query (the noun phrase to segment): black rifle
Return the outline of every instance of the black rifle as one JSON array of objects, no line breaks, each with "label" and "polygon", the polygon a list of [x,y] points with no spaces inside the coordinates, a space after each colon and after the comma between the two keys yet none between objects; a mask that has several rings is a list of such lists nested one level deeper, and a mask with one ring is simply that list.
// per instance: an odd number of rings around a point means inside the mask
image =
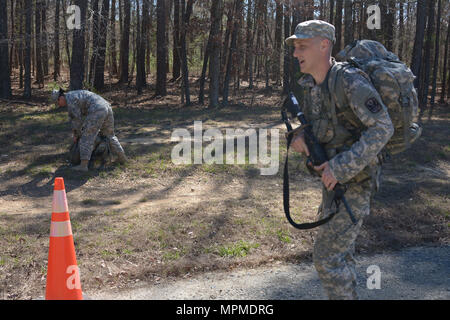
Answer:
[{"label": "black rifle", "polygon": [[[314,170],[314,166],[319,166],[329,160],[324,148],[317,140],[312,131],[311,125],[307,123],[306,119],[298,104],[297,100],[293,94],[290,92],[284,103],[281,114],[288,131],[286,135],[287,141],[287,151],[284,170],[283,193],[283,200],[284,210],[288,221],[297,229],[310,229],[321,225],[327,222],[333,218],[335,214],[339,212],[339,207],[341,200],[344,205],[353,223],[356,224],[357,222],[344,196],[346,189],[345,185],[337,183],[332,191],[328,191],[333,193],[333,200],[336,206],[336,211],[331,213],[325,218],[312,223],[297,224],[291,217],[289,207],[289,184],[288,161],[288,156],[289,148],[293,138],[298,134],[303,131],[306,144],[310,154],[307,158],[306,165],[310,173],[321,176],[318,172]],[[297,118],[301,124],[298,128],[293,129],[287,114],[286,109],[291,114],[293,118]]]}]

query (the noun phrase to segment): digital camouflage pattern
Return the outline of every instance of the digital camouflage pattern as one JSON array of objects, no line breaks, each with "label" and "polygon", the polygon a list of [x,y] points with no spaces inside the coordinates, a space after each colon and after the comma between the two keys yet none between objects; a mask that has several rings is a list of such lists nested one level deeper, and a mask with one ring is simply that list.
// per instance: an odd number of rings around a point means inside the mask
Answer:
[{"label": "digital camouflage pattern", "polygon": [[[358,221],[356,225],[352,223],[342,203],[338,209],[332,203],[333,196],[323,187],[322,203],[319,209],[320,219],[339,209],[339,213],[329,222],[319,227],[314,246],[313,260],[322,283],[330,299],[356,299],[356,276],[353,256],[355,241],[364,219],[370,212],[370,201],[373,190],[379,185],[380,165],[377,156],[392,136],[394,129],[387,110],[378,93],[366,75],[359,69],[350,67],[337,72],[339,65],[334,61],[323,84],[316,85],[311,75],[305,75],[299,80],[299,84],[306,89],[303,108],[306,118],[312,125],[314,134],[327,150],[330,168],[337,180],[349,187],[345,196],[354,215]],[[330,102],[338,96],[344,100],[347,108],[332,110]],[[366,105],[374,105],[374,98],[378,107],[371,111]],[[343,112],[350,113],[344,116]],[[333,83],[337,84],[330,88]]]},{"label": "digital camouflage pattern", "polygon": [[[322,284],[327,293],[329,299],[349,300],[358,298],[356,291],[356,276],[354,255],[355,245],[355,241],[360,231],[364,219],[370,212],[370,203],[371,193],[373,188],[372,181],[369,180],[362,183],[356,183],[350,184],[345,196],[354,216],[358,220],[357,225],[353,224],[342,203],[340,206],[338,214],[327,223],[319,227],[315,238],[315,242],[313,252],[313,258],[314,264]],[[323,187],[323,192],[322,205],[319,209],[319,219],[325,217],[331,212],[337,209],[332,202],[332,195]]]},{"label": "digital camouflage pattern", "polygon": [[[329,103],[324,102],[332,95],[336,95],[336,92],[328,93],[328,86],[335,63],[330,70],[326,80],[320,85],[315,85],[314,80],[311,75],[305,75],[299,81],[300,85],[308,88],[303,108],[308,121],[312,124],[314,133],[319,141],[324,144],[330,158],[329,165],[336,179],[343,184],[348,182],[369,165],[377,162],[377,155],[389,140],[394,131],[388,112],[376,90],[362,72],[356,68],[345,68],[340,76],[336,90],[340,90],[353,114],[354,121],[348,121],[347,117],[343,117],[340,112],[336,110],[338,122],[334,125]],[[371,112],[366,106],[366,102],[375,99],[381,107],[379,111],[375,113]],[[357,141],[351,132],[360,132],[360,137]]]},{"label": "digital camouflage pattern", "polygon": [[317,37],[323,37],[328,39],[334,43],[336,39],[335,38],[335,27],[329,23],[324,21],[318,20],[308,20],[298,24],[295,29],[294,34],[286,39],[285,42],[288,45],[293,45],[293,41],[296,39],[307,39]]},{"label": "digital camouflage pattern", "polygon": [[99,133],[109,139],[111,152],[116,155],[125,154],[123,149],[114,133],[114,118],[112,109],[109,103],[99,95],[86,90],[76,90],[65,93],[65,97],[67,102],[69,117],[71,121],[72,128],[80,138],[80,154],[81,160],[89,160],[91,156],[95,139]]},{"label": "digital camouflage pattern", "polygon": [[[370,40],[358,40],[347,46],[337,55],[337,59],[344,61],[348,61],[362,70],[368,75],[373,85],[380,95],[383,102],[386,106],[395,129],[394,136],[386,145],[386,149],[390,154],[395,154],[403,151],[421,135],[421,128],[413,123],[418,113],[418,103],[417,94],[413,84],[415,77],[410,69],[393,53],[387,50],[381,43]],[[368,105],[369,109],[372,107],[376,108],[376,105]]]}]

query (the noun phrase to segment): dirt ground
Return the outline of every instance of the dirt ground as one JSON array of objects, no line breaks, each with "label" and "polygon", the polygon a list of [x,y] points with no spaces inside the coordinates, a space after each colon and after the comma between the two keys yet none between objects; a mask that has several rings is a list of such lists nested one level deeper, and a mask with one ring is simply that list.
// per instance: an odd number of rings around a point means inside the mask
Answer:
[{"label": "dirt ground", "polygon": [[[180,104],[177,84],[169,84],[169,96],[153,98],[153,88],[148,88],[141,97],[133,90],[120,85],[109,86],[102,96],[111,101],[115,115],[116,133],[130,159],[129,163],[81,174],[71,171],[65,156],[71,141],[67,112],[48,103],[49,88],[35,90],[36,98],[24,102],[15,88],[13,101],[0,101],[0,299],[32,299],[45,294],[45,286],[54,177],[64,177],[77,257],[83,290],[92,291],[108,288],[125,288],[137,282],[157,283],[167,277],[189,277],[200,272],[258,266],[279,261],[298,262],[310,260],[314,231],[299,231],[291,227],[284,216],[282,201],[282,170],[286,147],[278,105],[280,90],[258,88],[254,90],[242,89],[232,96],[229,107],[212,109],[196,104],[187,108]],[[433,117],[423,119],[423,135],[411,150],[395,157],[385,165],[382,189],[374,198],[371,214],[366,220],[356,246],[357,252],[368,253],[384,252],[410,246],[449,244],[450,186],[450,117],[448,105],[436,106]],[[171,141],[171,133],[178,128],[187,128],[192,134],[194,121],[202,120],[203,130],[210,128],[273,129],[280,129],[280,163],[277,175],[260,175],[261,164],[212,164],[174,165],[171,160],[171,152],[176,143]],[[290,154],[291,189],[291,208],[297,220],[312,221],[320,201],[320,181],[308,175],[299,155]],[[197,101],[197,87],[193,80],[192,100]]]}]

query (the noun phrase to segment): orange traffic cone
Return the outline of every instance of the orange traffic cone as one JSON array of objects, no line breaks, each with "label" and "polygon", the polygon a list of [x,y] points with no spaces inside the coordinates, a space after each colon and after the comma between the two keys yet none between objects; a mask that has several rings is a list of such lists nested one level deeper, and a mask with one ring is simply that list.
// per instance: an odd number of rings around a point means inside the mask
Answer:
[{"label": "orange traffic cone", "polygon": [[63,178],[55,178],[50,235],[50,241],[48,259],[46,291],[46,300],[83,300],[79,271],[77,264],[73,238]]}]

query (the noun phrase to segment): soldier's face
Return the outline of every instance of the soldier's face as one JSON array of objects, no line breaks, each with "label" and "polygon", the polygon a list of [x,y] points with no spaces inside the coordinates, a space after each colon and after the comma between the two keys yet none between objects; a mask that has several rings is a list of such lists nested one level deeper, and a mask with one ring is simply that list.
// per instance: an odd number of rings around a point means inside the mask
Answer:
[{"label": "soldier's face", "polygon": [[64,96],[60,96],[58,99],[58,105],[59,107],[63,107],[66,106],[66,100]]},{"label": "soldier's face", "polygon": [[319,62],[321,57],[322,57],[323,53],[321,49],[321,44],[320,39],[316,38],[312,38],[308,39],[298,39],[294,40],[294,51],[293,56],[299,61],[300,69],[301,73],[307,73],[311,74]]}]

